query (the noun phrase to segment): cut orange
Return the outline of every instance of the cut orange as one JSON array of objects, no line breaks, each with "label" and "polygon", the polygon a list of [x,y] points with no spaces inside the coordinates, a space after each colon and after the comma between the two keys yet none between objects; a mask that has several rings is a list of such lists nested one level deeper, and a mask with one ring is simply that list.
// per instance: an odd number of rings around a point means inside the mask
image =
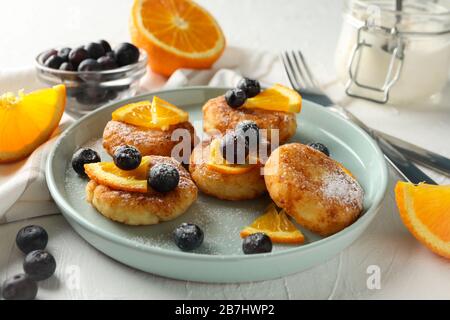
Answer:
[{"label": "cut orange", "polygon": [[58,85],[51,88],[43,89],[27,94],[20,92],[18,97],[11,93],[6,93],[0,96],[0,163],[12,162],[26,157],[49,138],[58,125],[65,109],[66,97],[65,85]]},{"label": "cut orange", "polygon": [[274,86],[263,91],[254,97],[247,99],[243,107],[246,108],[251,108],[262,109],[266,110],[288,112],[295,113],[299,113],[301,110],[302,102],[302,98],[299,93],[291,89],[280,84],[273,85]]},{"label": "cut orange", "polygon": [[156,96],[153,99],[151,108],[152,118],[152,123],[157,126],[163,130],[167,130],[170,125],[172,125],[188,121],[189,117],[189,114],[183,110]]},{"label": "cut orange", "polygon": [[191,0],[135,0],[132,10],[130,22],[130,32],[133,43],[146,51],[149,57],[149,65],[153,71],[169,77],[174,71],[180,68],[191,68],[198,69],[209,68],[221,55],[225,47],[225,40],[222,30],[213,17],[203,8]]},{"label": "cut orange", "polygon": [[257,218],[251,225],[246,227],[240,232],[240,236],[243,238],[251,234],[262,232],[268,235],[274,243],[279,243],[302,244],[305,240],[304,236],[289,219],[284,210],[278,211],[273,202],[266,210],[264,214]]},{"label": "cut orange", "polygon": [[147,127],[152,126],[151,103],[150,101],[142,101],[133,103],[123,106],[116,110],[112,114],[112,119],[116,121],[124,122],[130,124],[143,127]]},{"label": "cut orange", "polygon": [[128,104],[116,110],[112,113],[112,120],[119,121],[134,125],[149,128],[155,128],[163,130],[167,130],[170,125],[188,121],[189,117],[188,113],[180,109],[166,101],[155,96],[152,103],[149,101],[144,101]]},{"label": "cut orange", "polygon": [[150,156],[144,156],[139,167],[133,170],[127,171],[119,169],[113,162],[102,162],[87,164],[84,165],[85,171],[89,178],[95,181],[99,184],[118,190],[133,192],[145,193],[148,191],[147,184],[147,176],[150,163]]},{"label": "cut orange", "polygon": [[208,161],[208,168],[214,171],[225,174],[235,175],[239,174],[243,174],[250,171],[254,169],[257,164],[230,164],[224,159],[220,150],[220,146],[221,142],[220,139],[214,139],[210,145],[210,153]]},{"label": "cut orange", "polygon": [[432,251],[446,258],[450,258],[450,186],[442,186],[422,184],[416,185],[405,182],[398,182],[395,188],[396,201],[398,206],[401,218],[408,229],[415,237]]}]

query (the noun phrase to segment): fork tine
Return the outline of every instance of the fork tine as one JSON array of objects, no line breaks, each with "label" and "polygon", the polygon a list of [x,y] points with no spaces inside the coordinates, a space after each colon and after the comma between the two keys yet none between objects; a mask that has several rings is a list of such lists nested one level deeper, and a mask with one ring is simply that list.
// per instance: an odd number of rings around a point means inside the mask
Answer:
[{"label": "fork tine", "polygon": [[312,88],[315,86],[314,85],[307,73],[305,69],[305,67],[304,60],[298,55],[299,51],[292,51],[291,53],[297,69],[299,71],[297,71],[303,82],[306,88]]},{"label": "fork tine", "polygon": [[282,62],[289,80],[294,90],[298,91],[300,90],[300,86],[295,77],[294,76],[294,72],[291,63],[289,59],[288,54],[286,51],[283,51],[280,56],[281,56]]},{"label": "fork tine", "polygon": [[285,55],[288,65],[289,69],[290,68],[293,79],[294,78],[297,85],[297,89],[298,91],[302,91],[305,87],[304,81],[302,79],[301,72],[298,68],[298,66],[295,62],[295,60],[291,56],[287,50]]},{"label": "fork tine", "polygon": [[313,88],[317,88],[319,87],[316,80],[313,75],[301,51],[297,51],[297,53],[301,61],[303,67],[308,78],[311,83]]}]

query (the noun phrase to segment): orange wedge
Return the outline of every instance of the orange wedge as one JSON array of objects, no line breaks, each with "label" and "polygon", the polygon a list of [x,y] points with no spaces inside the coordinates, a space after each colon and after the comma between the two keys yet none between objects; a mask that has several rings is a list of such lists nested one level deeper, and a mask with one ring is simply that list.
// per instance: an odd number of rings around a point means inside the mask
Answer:
[{"label": "orange wedge", "polygon": [[175,106],[164,100],[156,96],[153,99],[151,108],[152,118],[152,123],[157,126],[163,130],[167,130],[170,125],[172,125],[188,121],[189,117],[188,113]]},{"label": "orange wedge", "polygon": [[270,110],[271,111],[278,111],[296,113],[300,113],[302,104],[302,99],[300,95],[296,91],[282,85],[277,84],[263,91],[254,97],[247,99],[243,107],[245,108]]},{"label": "orange wedge", "polygon": [[207,166],[212,170],[220,173],[233,175],[242,174],[248,172],[252,170],[259,165],[255,164],[230,164],[224,159],[220,150],[220,146],[221,142],[220,139],[214,139],[210,145],[210,154]]},{"label": "orange wedge", "polygon": [[112,120],[119,121],[134,125],[149,128],[155,128],[163,130],[167,130],[171,124],[172,125],[188,121],[189,117],[188,113],[160,98],[155,96],[152,102],[148,101],[144,101],[128,104],[116,110],[112,113]]},{"label": "orange wedge", "polygon": [[139,101],[141,102],[132,103],[119,108],[112,113],[112,120],[119,121],[134,125],[143,127],[147,127],[152,126],[151,103],[150,101]]},{"label": "orange wedge", "polygon": [[450,186],[442,186],[422,184],[416,185],[404,182],[398,182],[395,188],[396,201],[398,206],[401,218],[408,229],[415,237],[432,251],[437,254],[450,259]]},{"label": "orange wedge", "polygon": [[11,93],[6,93],[0,96],[0,163],[13,162],[24,158],[27,156],[48,139],[57,127],[64,112],[66,100],[66,91],[64,85],[58,85],[51,88],[38,90],[28,94],[23,94],[21,91],[17,97]]},{"label": "orange wedge", "polygon": [[133,192],[145,193],[148,191],[147,186],[147,176],[150,163],[150,156],[144,156],[139,167],[133,170],[127,171],[119,169],[113,162],[102,162],[87,164],[84,165],[85,171],[89,178],[95,181],[99,184],[107,186],[113,189],[118,190]]},{"label": "orange wedge", "polygon": [[225,47],[225,40],[222,30],[213,17],[203,8],[191,0],[135,0],[132,10],[130,22],[130,32],[133,43],[146,51],[149,57],[149,65],[153,71],[169,77],[174,71],[180,68],[191,68],[198,69],[209,68],[221,55]]},{"label": "orange wedge", "polygon": [[240,236],[243,238],[251,234],[261,232],[267,234],[271,238],[272,242],[277,243],[302,244],[305,240],[304,236],[289,219],[284,210],[278,211],[273,202],[266,210],[264,214],[257,218],[251,225],[246,227],[240,232]]}]

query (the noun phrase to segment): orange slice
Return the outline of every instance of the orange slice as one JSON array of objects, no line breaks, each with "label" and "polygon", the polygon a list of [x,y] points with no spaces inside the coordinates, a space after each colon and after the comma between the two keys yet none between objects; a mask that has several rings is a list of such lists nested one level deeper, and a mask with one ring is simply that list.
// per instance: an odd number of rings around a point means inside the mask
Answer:
[{"label": "orange slice", "polygon": [[58,125],[65,109],[66,99],[66,91],[64,85],[58,85],[51,88],[38,90],[28,94],[23,94],[21,91],[17,97],[11,93],[6,93],[0,96],[0,163],[12,162],[26,157],[49,138]]},{"label": "orange slice", "polygon": [[278,211],[273,202],[266,210],[264,214],[257,218],[251,225],[246,227],[240,232],[240,236],[243,238],[251,234],[261,232],[268,235],[274,243],[281,243],[300,244],[304,243],[305,239],[304,235],[301,233],[289,219],[284,210]]},{"label": "orange slice", "polygon": [[142,127],[166,130],[172,125],[188,121],[189,117],[188,113],[160,98],[155,96],[152,102],[148,101],[144,101],[128,104],[116,110],[112,113],[112,120],[119,121]]},{"label": "orange slice", "polygon": [[255,164],[231,164],[226,161],[222,156],[220,149],[220,145],[221,143],[220,139],[214,139],[210,145],[210,154],[207,166],[212,170],[220,173],[234,175],[242,174],[248,172],[252,170],[259,165]]},{"label": "orange slice", "polygon": [[172,125],[188,121],[189,117],[188,113],[183,110],[156,96],[155,96],[151,105],[152,121],[153,124],[164,130],[168,129],[169,126]]},{"label": "orange slice", "polygon": [[289,112],[294,113],[298,113],[301,111],[302,101],[302,97],[296,91],[282,85],[278,84],[263,91],[254,97],[247,99],[243,107],[252,109],[254,108],[275,111]]},{"label": "orange slice", "polygon": [[99,184],[107,186],[113,189],[118,190],[133,192],[145,193],[148,191],[147,186],[147,176],[150,163],[150,156],[144,156],[139,167],[133,170],[127,171],[119,169],[113,162],[102,162],[87,164],[84,165],[85,171],[89,178],[95,181]]},{"label": "orange slice", "polygon": [[401,218],[408,229],[415,237],[432,251],[437,254],[450,259],[450,186],[441,186],[422,184],[416,185],[404,182],[398,182],[395,188],[396,201],[398,206]]},{"label": "orange slice", "polygon": [[213,17],[203,8],[191,0],[135,0],[132,10],[130,22],[130,32],[133,43],[146,51],[149,57],[148,62],[152,70],[168,77],[176,70],[180,68],[192,68],[196,69],[209,68],[221,55],[225,47],[225,40],[222,30]]},{"label": "orange slice", "polygon": [[112,114],[112,120],[119,121],[138,126],[145,127],[152,127],[151,102],[149,101],[141,101],[139,102],[133,103],[123,106],[116,110]]}]

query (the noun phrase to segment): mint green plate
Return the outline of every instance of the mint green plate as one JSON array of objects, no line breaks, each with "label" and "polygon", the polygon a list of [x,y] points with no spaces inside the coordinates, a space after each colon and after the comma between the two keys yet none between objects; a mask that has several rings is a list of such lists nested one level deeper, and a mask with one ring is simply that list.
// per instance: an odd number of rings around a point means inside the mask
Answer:
[{"label": "mint green plate", "polygon": [[[84,117],[75,123],[60,136],[48,158],[46,176],[51,194],[69,223],[85,240],[107,255],[123,263],[141,270],[172,278],[205,282],[240,282],[272,279],[300,271],[330,259],[358,238],[375,216],[386,191],[387,181],[387,170],[383,156],[373,140],[357,127],[322,107],[304,100],[302,112],[298,117],[298,130],[292,140],[304,143],[318,141],[328,145],[333,158],[342,163],[355,175],[365,191],[364,213],[355,223],[333,236],[322,238],[301,228],[307,239],[305,245],[275,245],[271,254],[243,255],[241,247],[242,242],[238,232],[261,214],[270,200],[268,196],[256,200],[239,202],[223,201],[201,194],[198,199],[186,213],[172,221],[153,226],[128,226],[111,221],[101,215],[86,202],[84,189],[87,182],[76,175],[70,165],[71,156],[80,147],[89,146],[95,148],[101,155],[103,160],[111,159],[101,148],[102,129],[111,118],[111,112],[124,104],[151,98],[156,95],[187,110],[198,134],[202,132],[201,107],[209,99],[224,93],[225,88],[199,87],[178,89],[155,92],[107,105]],[[183,222],[197,223],[205,233],[204,243],[197,251],[190,253],[181,252],[174,244],[171,238],[172,229]]]}]

